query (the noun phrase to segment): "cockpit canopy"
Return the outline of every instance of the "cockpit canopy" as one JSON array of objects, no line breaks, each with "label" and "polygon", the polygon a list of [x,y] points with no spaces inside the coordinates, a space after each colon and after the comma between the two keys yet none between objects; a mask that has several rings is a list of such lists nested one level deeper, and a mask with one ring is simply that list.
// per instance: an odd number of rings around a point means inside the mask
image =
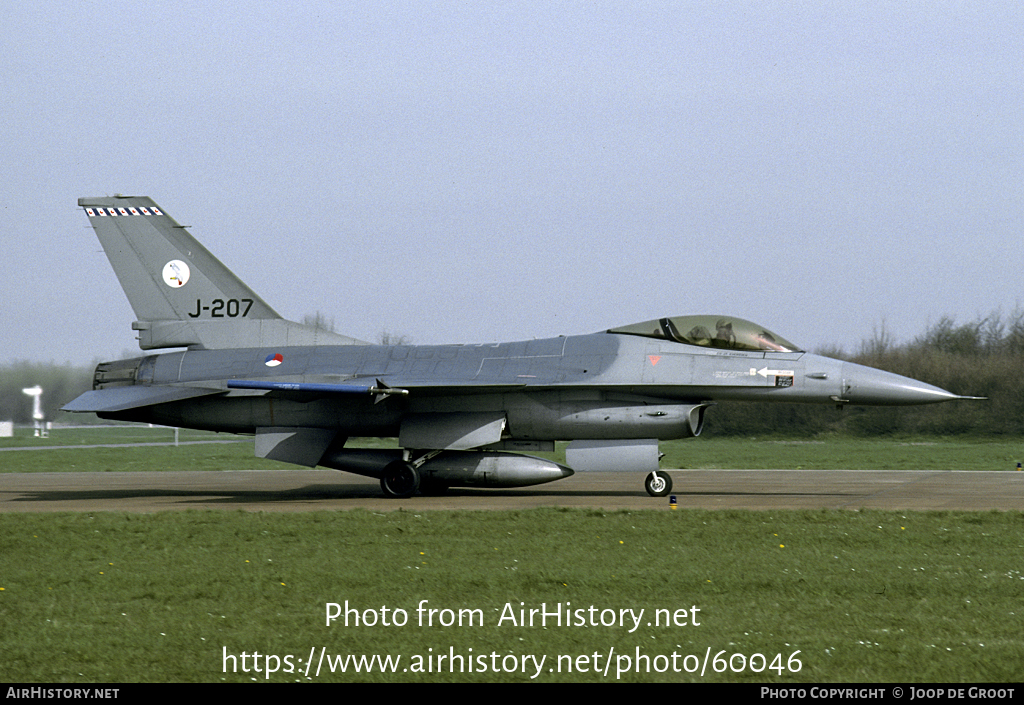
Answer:
[{"label": "cockpit canopy", "polygon": [[665,318],[611,329],[607,333],[635,335],[705,347],[752,351],[803,352],[799,347],[761,326],[740,318],[706,315]]}]

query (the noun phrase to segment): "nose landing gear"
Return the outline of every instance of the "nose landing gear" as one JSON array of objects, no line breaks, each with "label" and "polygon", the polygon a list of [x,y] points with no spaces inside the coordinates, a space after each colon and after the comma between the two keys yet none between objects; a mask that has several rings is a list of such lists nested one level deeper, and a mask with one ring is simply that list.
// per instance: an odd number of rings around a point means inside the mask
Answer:
[{"label": "nose landing gear", "polygon": [[647,477],[645,481],[645,489],[652,497],[662,497],[668,495],[672,489],[672,477],[663,471],[653,471]]}]

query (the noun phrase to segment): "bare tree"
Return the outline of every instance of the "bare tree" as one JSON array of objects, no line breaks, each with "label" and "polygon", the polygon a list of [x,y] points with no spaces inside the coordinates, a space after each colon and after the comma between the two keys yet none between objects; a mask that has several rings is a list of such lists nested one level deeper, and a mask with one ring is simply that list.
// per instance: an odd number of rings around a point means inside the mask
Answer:
[{"label": "bare tree", "polygon": [[332,317],[329,318],[319,310],[314,314],[305,314],[301,322],[305,325],[318,329],[330,332],[335,332],[335,319]]},{"label": "bare tree", "polygon": [[384,345],[407,345],[412,343],[412,339],[409,335],[392,333],[386,330],[379,332],[378,339],[379,344]]}]

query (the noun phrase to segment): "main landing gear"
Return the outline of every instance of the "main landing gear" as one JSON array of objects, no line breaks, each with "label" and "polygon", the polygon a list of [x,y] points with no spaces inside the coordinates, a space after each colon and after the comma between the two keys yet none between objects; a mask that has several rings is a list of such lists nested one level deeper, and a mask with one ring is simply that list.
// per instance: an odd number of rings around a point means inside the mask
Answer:
[{"label": "main landing gear", "polygon": [[404,498],[412,496],[418,488],[420,483],[419,473],[415,466],[402,460],[396,460],[385,467],[380,482],[382,490],[387,497],[398,498]]},{"label": "main landing gear", "polygon": [[[380,482],[383,493],[389,498],[409,498],[421,489],[426,494],[443,494],[448,486],[425,480],[422,489],[420,473],[413,463],[402,460],[397,460],[385,466]],[[653,471],[646,477],[645,488],[649,495],[656,497],[662,497],[668,495],[672,489],[672,477],[665,471]]]},{"label": "main landing gear", "polygon": [[653,471],[647,477],[645,481],[645,489],[652,497],[662,497],[668,495],[672,489],[672,478],[668,473],[661,471]]}]

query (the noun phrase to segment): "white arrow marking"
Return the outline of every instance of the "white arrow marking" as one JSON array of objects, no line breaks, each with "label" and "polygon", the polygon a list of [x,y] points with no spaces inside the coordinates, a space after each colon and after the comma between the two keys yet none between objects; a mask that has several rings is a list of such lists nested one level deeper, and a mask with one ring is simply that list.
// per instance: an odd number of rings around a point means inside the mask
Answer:
[{"label": "white arrow marking", "polygon": [[793,370],[771,370],[766,367],[759,370],[750,367],[750,375],[753,376],[758,374],[766,378],[771,375],[778,376],[796,376]]}]

